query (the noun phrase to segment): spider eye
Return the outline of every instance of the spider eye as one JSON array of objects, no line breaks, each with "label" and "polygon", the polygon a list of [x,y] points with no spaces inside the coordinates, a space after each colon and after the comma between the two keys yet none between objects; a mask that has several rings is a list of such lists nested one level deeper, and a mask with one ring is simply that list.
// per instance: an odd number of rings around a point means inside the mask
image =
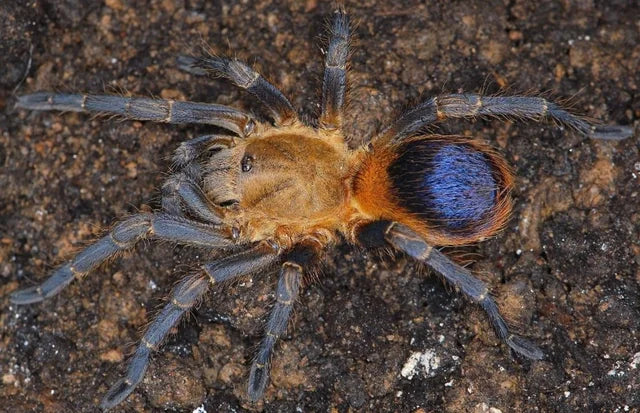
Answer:
[{"label": "spider eye", "polygon": [[254,159],[253,156],[249,155],[245,155],[242,160],[241,163],[241,167],[243,172],[248,172],[252,170],[253,164]]}]

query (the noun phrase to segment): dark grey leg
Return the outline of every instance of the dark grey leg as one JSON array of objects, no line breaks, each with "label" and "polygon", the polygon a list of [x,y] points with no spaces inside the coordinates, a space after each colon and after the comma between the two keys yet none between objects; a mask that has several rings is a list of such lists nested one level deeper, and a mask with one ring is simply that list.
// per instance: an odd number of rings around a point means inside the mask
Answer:
[{"label": "dark grey leg", "polygon": [[143,337],[129,364],[125,377],[119,380],[106,394],[101,404],[102,409],[108,409],[114,407],[128,397],[142,379],[149,363],[149,357],[152,351],[156,351],[164,338],[184,313],[190,310],[206,292],[209,282],[213,284],[240,277],[262,270],[270,266],[277,259],[279,250],[276,245],[265,240],[250,249],[214,262],[203,265],[203,269],[206,275],[192,275],[181,281],[172,293],[170,300],[153,322]]},{"label": "dark grey leg", "polygon": [[464,294],[472,301],[482,306],[487,314],[492,325],[498,336],[515,352],[530,359],[539,360],[544,357],[542,351],[526,340],[510,332],[506,323],[500,314],[497,305],[490,295],[487,285],[473,276],[468,270],[451,261],[448,257],[425,242],[420,235],[403,225],[386,221],[377,221],[361,227],[356,235],[358,241],[365,247],[381,247],[385,241],[397,249],[404,252],[413,258],[428,265],[441,275],[458,290]]},{"label": "dark grey leg", "polygon": [[206,292],[209,285],[207,278],[201,275],[191,275],[182,280],[173,290],[169,301],[148,328],[139,345],[131,359],[125,376],[112,386],[103,399],[100,406],[103,409],[111,409],[129,396],[142,379],[148,366],[151,352],[157,350],[163,340],[184,314],[197,304]]},{"label": "dark grey leg", "polygon": [[248,387],[248,397],[255,402],[263,396],[270,373],[270,366],[271,356],[278,339],[285,332],[290,318],[294,303],[297,299],[304,272],[304,268],[311,264],[318,259],[320,243],[311,239],[302,242],[289,251],[281,268],[276,294],[276,302],[272,308],[266,328],[266,332],[250,371]]},{"label": "dark grey leg", "polygon": [[235,277],[251,274],[269,267],[275,262],[280,253],[279,246],[271,241],[262,241],[252,248],[220,259],[214,262],[203,265],[204,272],[210,277],[211,284],[221,283]]},{"label": "dark grey leg", "polygon": [[40,92],[19,97],[16,107],[34,110],[56,110],[80,112],[96,112],[102,114],[120,115],[129,119],[144,120],[176,124],[208,124],[217,126],[236,133],[241,136],[247,136],[253,130],[254,122],[249,115],[243,112],[223,105],[145,98],[134,98],[118,96],[104,95],[69,94],[56,94],[48,92]]},{"label": "dark grey leg", "polygon": [[182,219],[166,215],[153,215],[151,222],[151,234],[154,238],[158,239],[196,247],[211,248],[215,248],[228,247],[233,245],[236,236],[235,229],[223,226],[218,226],[200,223],[186,219]]},{"label": "dark grey leg", "polygon": [[133,247],[140,240],[149,236],[168,241],[202,247],[227,247],[233,245],[234,232],[233,228],[217,227],[164,215],[139,214],[132,217],[119,224],[107,235],[81,252],[70,262],[59,268],[46,280],[42,284],[12,293],[10,299],[13,304],[29,304],[39,302],[58,293],[76,278],[81,278],[118,253]]},{"label": "dark grey leg", "polygon": [[261,344],[256,357],[251,367],[248,386],[248,396],[253,401],[259,400],[263,395],[269,376],[269,366],[272,352],[279,337],[285,332],[292,310],[294,302],[297,298],[303,274],[303,270],[301,266],[295,263],[289,261],[284,263],[281,270],[276,293],[276,302],[271,312],[266,329],[266,335]]},{"label": "dark grey leg", "polygon": [[325,59],[325,64],[323,84],[322,111],[319,121],[320,125],[327,129],[336,129],[342,126],[342,108],[344,103],[346,84],[347,61],[349,50],[349,23],[347,15],[341,9],[335,12],[330,34],[330,39],[327,52]]},{"label": "dark grey leg", "polygon": [[449,118],[495,117],[509,117],[536,120],[549,119],[561,125],[575,130],[587,137],[596,139],[619,140],[632,136],[633,132],[632,127],[616,125],[605,126],[592,124],[580,117],[571,114],[556,104],[540,97],[509,96],[482,96],[475,94],[452,94],[432,98],[425,101],[402,115],[389,130],[384,133],[385,137],[399,139],[417,134],[426,127],[435,122]]},{"label": "dark grey leg", "polygon": [[227,78],[239,87],[245,89],[256,96],[269,110],[276,124],[281,125],[297,119],[296,112],[287,98],[275,87],[267,81],[258,73],[244,63],[237,60],[219,57],[206,58],[180,55],[177,59],[178,67],[190,73],[198,75],[203,75],[210,74]]}]

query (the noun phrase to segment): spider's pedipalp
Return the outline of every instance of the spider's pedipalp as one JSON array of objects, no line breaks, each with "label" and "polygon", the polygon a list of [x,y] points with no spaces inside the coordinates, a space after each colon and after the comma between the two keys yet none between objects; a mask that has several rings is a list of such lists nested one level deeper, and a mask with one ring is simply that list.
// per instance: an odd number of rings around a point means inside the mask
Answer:
[{"label": "spider's pedipalp", "polygon": [[540,361],[544,356],[543,352],[534,345],[523,338],[511,333],[496,304],[489,292],[488,286],[482,281],[476,278],[466,269],[455,263],[445,255],[424,241],[421,235],[401,224],[391,222],[385,231],[385,239],[395,248],[406,253],[413,258],[428,265],[441,275],[448,282],[472,301],[480,305],[485,310],[496,333],[513,351],[529,359]]},{"label": "spider's pedipalp", "polygon": [[109,409],[120,403],[132,392],[142,379],[148,366],[151,352],[156,351],[169,332],[178,322],[183,315],[198,303],[209,287],[208,279],[200,274],[185,277],[172,291],[169,301],[161,311],[147,330],[129,363],[125,377],[121,379],[113,385],[104,397],[100,405],[102,409]]},{"label": "spider's pedipalp", "polygon": [[173,159],[177,166],[183,167],[197,159],[208,150],[212,150],[231,147],[235,145],[234,137],[222,135],[204,135],[182,142],[174,152]]},{"label": "spider's pedipalp", "polygon": [[435,122],[449,118],[498,117],[502,116],[507,117],[538,120],[549,119],[577,131],[587,137],[596,139],[619,140],[632,136],[634,130],[630,127],[616,125],[606,126],[592,125],[584,119],[568,112],[555,103],[540,97],[518,96],[483,96],[475,94],[449,94],[428,99],[405,113],[383,135],[385,139],[400,139],[418,134],[421,130]]},{"label": "spider's pedipalp", "polygon": [[341,10],[337,10],[334,15],[334,19],[330,31],[330,38],[327,53],[325,58],[322,97],[322,112],[319,119],[320,125],[327,129],[336,129],[341,127],[342,123],[342,108],[344,104],[345,97],[346,83],[347,61],[349,52],[349,21],[347,15]]},{"label": "spider's pedipalp", "polygon": [[223,227],[217,227],[167,215],[138,214],[131,217],[115,226],[111,232],[79,253],[73,260],[58,269],[46,280],[38,286],[29,288],[12,293],[10,300],[15,304],[29,304],[41,301],[58,293],[75,279],[83,276],[92,271],[104,262],[118,253],[131,248],[140,240],[151,235],[158,239],[189,245],[214,248],[233,246],[233,232],[231,228]]},{"label": "spider's pedipalp", "polygon": [[246,64],[237,60],[233,59],[218,57],[212,57],[208,58],[180,55],[177,59],[177,64],[179,68],[195,75],[200,75],[211,74],[221,76],[230,80],[239,87],[244,89],[253,94],[268,108],[276,124],[281,125],[286,124],[297,119],[296,111],[288,100],[281,91],[271,84],[258,73]]},{"label": "spider's pedipalp", "polygon": [[[167,179],[163,185],[163,209],[170,214],[183,216],[183,211],[185,210],[200,220],[212,224],[222,224],[222,212],[219,207],[208,201],[202,191],[201,186],[196,183],[191,177],[184,173],[176,173]],[[170,201],[168,204],[164,201]]]},{"label": "spider's pedipalp", "polygon": [[106,115],[120,115],[132,120],[145,120],[164,123],[179,124],[206,124],[218,126],[245,137],[247,126],[254,122],[249,115],[239,110],[224,105],[146,98],[137,98],[107,95],[67,94],[57,94],[46,92],[37,93],[20,96],[16,105],[20,108],[35,110],[53,110],[83,112],[93,112]]}]

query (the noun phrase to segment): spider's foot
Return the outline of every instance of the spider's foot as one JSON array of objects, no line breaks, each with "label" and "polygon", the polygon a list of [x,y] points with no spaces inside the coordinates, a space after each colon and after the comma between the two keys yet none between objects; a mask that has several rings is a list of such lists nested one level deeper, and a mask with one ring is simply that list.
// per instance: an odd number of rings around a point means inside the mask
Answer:
[{"label": "spider's foot", "polygon": [[19,96],[16,103],[16,107],[26,109],[41,110],[45,110],[51,106],[51,100],[52,94],[47,92],[39,92],[36,93]]},{"label": "spider's foot", "polygon": [[512,335],[506,339],[507,345],[514,351],[519,354],[529,359],[534,360],[540,360],[544,358],[544,354],[537,346],[525,339],[516,335]]},{"label": "spider's foot", "polygon": [[250,371],[250,374],[248,388],[248,396],[251,401],[255,403],[262,398],[265,390],[269,375],[269,368],[267,364],[262,364],[254,362]]},{"label": "spider's foot", "polygon": [[634,132],[633,127],[629,126],[615,125],[608,125],[604,126],[599,125],[593,126],[588,136],[595,139],[610,140],[622,140],[633,136]]},{"label": "spider's foot", "polygon": [[86,99],[86,95],[78,94],[57,94],[49,92],[36,92],[36,93],[19,96],[15,106],[18,108],[33,110],[49,110],[84,111],[84,100]]},{"label": "spider's foot", "polygon": [[178,68],[186,72],[191,73],[197,75],[204,75],[208,74],[207,70],[197,66],[199,61],[198,58],[192,56],[182,55],[178,55],[176,59],[176,63]]},{"label": "spider's foot", "polygon": [[39,285],[17,291],[11,294],[10,299],[12,304],[22,305],[36,303],[41,301],[58,293],[73,281],[75,276],[79,271],[74,270],[71,264],[66,264],[58,269],[47,279],[43,283]]},{"label": "spider's foot", "polygon": [[100,408],[105,411],[110,409],[114,407],[120,403],[128,397],[132,393],[136,386],[130,385],[125,379],[121,379],[113,385],[108,391],[103,398],[100,404]]},{"label": "spider's foot", "polygon": [[18,305],[24,305],[36,303],[43,301],[45,297],[43,295],[40,287],[32,287],[24,289],[12,293],[10,296],[10,303]]}]

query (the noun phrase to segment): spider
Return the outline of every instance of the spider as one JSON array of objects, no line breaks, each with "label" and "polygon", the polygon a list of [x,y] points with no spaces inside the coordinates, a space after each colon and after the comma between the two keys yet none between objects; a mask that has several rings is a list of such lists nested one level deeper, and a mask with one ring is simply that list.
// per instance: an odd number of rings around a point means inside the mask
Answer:
[{"label": "spider", "polygon": [[217,104],[104,95],[37,93],[21,96],[16,106],[26,109],[92,112],[165,123],[214,125],[231,133],[201,136],[181,143],[174,154],[175,168],[163,185],[160,211],[136,214],[115,225],[108,233],[58,269],[41,284],[10,294],[12,304],[32,304],[56,295],[76,279],[82,278],[106,261],[148,237],[206,249],[227,251],[220,259],[203,264],[200,270],[183,278],[172,291],[167,303],[146,330],[128,365],[126,373],[105,395],[100,406],[108,410],[125,400],[143,379],[150,357],[180,318],[202,300],[210,287],[279,265],[279,278],[265,333],[250,370],[247,395],[254,402],[262,397],[268,381],[271,357],[279,337],[284,333],[308,271],[320,262],[324,251],[343,241],[370,249],[393,248],[432,268],[449,284],[483,308],[498,337],[516,354],[535,361],[545,357],[539,347],[511,332],[489,290],[489,286],[435,247],[469,245],[494,235],[505,226],[513,205],[509,194],[515,179],[505,159],[482,140],[457,136],[425,134],[425,127],[448,118],[507,117],[535,120],[548,119],[593,139],[621,140],[633,135],[631,126],[596,126],[543,98],[530,96],[483,96],[475,94],[447,94],[429,98],[396,118],[387,128],[357,149],[349,149],[342,129],[349,47],[349,20],[344,10],[334,12],[324,64],[321,111],[316,124],[301,119],[285,95],[245,63],[231,58],[178,56],[178,66],[195,75],[221,76],[253,94],[267,109],[272,120],[266,123],[243,111]]}]

